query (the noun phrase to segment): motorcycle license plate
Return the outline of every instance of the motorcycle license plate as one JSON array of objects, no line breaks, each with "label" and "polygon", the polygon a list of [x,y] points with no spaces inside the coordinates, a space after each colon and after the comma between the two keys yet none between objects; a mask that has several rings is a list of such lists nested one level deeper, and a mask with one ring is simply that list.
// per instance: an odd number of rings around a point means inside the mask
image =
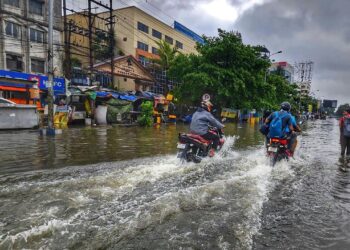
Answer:
[{"label": "motorcycle license plate", "polygon": [[177,146],[178,149],[185,149],[186,145],[187,144],[184,144],[178,143]]},{"label": "motorcycle license plate", "polygon": [[278,150],[278,148],[274,147],[269,147],[268,150],[270,152],[275,152],[275,154]]}]

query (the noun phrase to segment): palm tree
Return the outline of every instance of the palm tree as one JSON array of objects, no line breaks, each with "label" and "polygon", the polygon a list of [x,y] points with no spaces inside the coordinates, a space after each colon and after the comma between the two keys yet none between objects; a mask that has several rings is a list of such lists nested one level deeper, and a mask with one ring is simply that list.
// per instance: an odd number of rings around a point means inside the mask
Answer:
[{"label": "palm tree", "polygon": [[158,41],[160,42],[156,42],[158,46],[158,51],[159,59],[153,59],[153,62],[157,64],[161,69],[162,70],[166,71],[165,78],[165,89],[164,93],[165,95],[169,92],[168,85],[168,80],[167,71],[171,66],[178,52],[177,48],[175,47],[171,47],[170,44],[163,40]]}]

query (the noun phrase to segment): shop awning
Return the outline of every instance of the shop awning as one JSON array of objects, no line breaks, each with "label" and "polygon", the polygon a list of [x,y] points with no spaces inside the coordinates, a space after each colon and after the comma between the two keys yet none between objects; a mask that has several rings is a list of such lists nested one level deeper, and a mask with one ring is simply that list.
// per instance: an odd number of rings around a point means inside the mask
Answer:
[{"label": "shop awning", "polygon": [[22,92],[26,92],[27,90],[26,88],[10,87],[4,86],[0,86],[0,90],[5,91],[11,91]]},{"label": "shop awning", "polygon": [[26,87],[30,87],[38,83],[37,81],[31,80],[19,79],[6,77],[0,76],[0,84],[1,86],[16,87],[24,88]]}]

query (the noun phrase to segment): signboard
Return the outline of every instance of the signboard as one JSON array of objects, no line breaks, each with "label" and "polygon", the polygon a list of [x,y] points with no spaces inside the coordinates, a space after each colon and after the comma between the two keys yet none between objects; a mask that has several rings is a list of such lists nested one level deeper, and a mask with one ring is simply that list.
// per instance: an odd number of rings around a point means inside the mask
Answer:
[{"label": "signboard", "polygon": [[308,112],[311,113],[312,113],[313,109],[313,105],[309,104],[308,107]]},{"label": "signboard", "polygon": [[[29,74],[20,72],[9,71],[5,70],[0,70],[0,77],[9,78],[16,80],[16,79],[23,80],[36,81],[38,82],[38,86],[40,90],[47,90],[48,84],[48,77],[46,76],[33,74]],[[54,87],[53,85],[54,93],[55,95],[60,94],[65,94],[65,79],[63,78],[54,78]],[[24,84],[18,83],[12,84],[14,83],[7,83],[1,80],[0,85],[7,86],[11,86],[20,88],[24,88],[27,86]]]},{"label": "signboard", "polygon": [[181,24],[176,21],[174,21],[174,29],[182,33],[196,41],[200,43],[200,44],[204,44],[204,39],[200,36],[188,28]]},{"label": "signboard", "polygon": [[323,107],[326,108],[336,108],[337,106],[337,100],[323,100]]}]

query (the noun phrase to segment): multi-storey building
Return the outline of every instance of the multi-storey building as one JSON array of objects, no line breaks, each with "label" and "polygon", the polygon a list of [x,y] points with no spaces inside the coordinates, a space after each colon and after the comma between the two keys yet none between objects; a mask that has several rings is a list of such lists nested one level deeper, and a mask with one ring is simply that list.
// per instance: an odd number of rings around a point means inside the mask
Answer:
[{"label": "multi-storey building", "polygon": [[[0,0],[0,69],[19,72],[42,74],[47,74],[47,54],[48,46],[47,42],[48,22],[48,0]],[[54,1],[54,62],[57,72],[61,72],[62,65],[61,58],[61,49],[62,51],[61,38],[62,27],[61,20],[61,1]]]},{"label": "multi-storey building", "polygon": [[[132,55],[143,65],[147,67],[154,58],[159,58],[157,41],[163,40],[172,46],[177,48],[179,52],[186,54],[197,53],[195,48],[197,42],[203,42],[202,38],[184,26],[177,22],[174,23],[174,28],[168,25],[138,8],[134,6],[113,10],[115,18],[114,34],[116,42],[116,46],[115,55]],[[88,27],[88,12],[69,14],[68,19],[71,25],[77,30],[81,29],[81,36],[76,31],[70,34],[70,43],[73,44],[71,54],[82,62],[82,67],[88,67],[89,63],[88,57],[89,53],[89,39],[84,33]],[[108,27],[103,19],[109,19],[109,12],[105,12],[94,15],[94,33],[99,33],[108,32]],[[164,82],[172,83],[171,79],[165,80],[167,72],[150,69],[156,81],[156,83],[151,90],[162,93]],[[117,77],[113,80],[120,90],[129,90],[134,89],[134,83],[132,79],[128,79],[124,77]],[[95,55],[94,60],[97,60]]]},{"label": "multi-storey building", "polygon": [[287,62],[284,61],[280,62],[276,62],[272,63],[272,64],[269,70],[271,71],[269,72],[275,72],[280,71],[279,74],[282,74],[289,83],[294,83],[294,67],[290,64]]}]

